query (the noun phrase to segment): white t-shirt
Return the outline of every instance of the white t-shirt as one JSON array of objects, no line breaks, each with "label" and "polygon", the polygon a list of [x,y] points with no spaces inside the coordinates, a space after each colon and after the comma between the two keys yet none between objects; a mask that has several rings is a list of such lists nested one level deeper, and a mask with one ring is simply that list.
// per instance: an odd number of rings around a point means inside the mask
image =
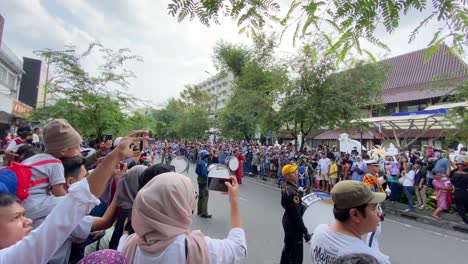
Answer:
[{"label": "white t-shirt", "polygon": [[6,149],[6,150],[16,153],[19,147],[19,143],[18,145],[15,140],[11,140],[11,141],[8,145]]},{"label": "white t-shirt", "polygon": [[328,173],[329,171],[329,167],[331,164],[331,160],[328,158],[321,158],[318,162],[319,166],[320,164],[321,173]]},{"label": "white t-shirt", "polygon": [[[52,210],[58,203],[59,199],[49,193],[51,186],[65,183],[64,172],[63,165],[58,163],[52,163],[31,168],[32,175],[31,180],[33,181],[48,178],[50,181],[31,187],[28,191],[29,197],[22,202],[22,206],[25,208],[27,217],[33,220],[33,226],[37,227],[42,221]],[[42,153],[33,156],[23,161],[22,164],[31,164],[46,160],[56,159],[49,154]]]},{"label": "white t-shirt", "polygon": [[412,170],[407,173],[403,182],[403,186],[414,186],[415,171],[413,170]]},{"label": "white t-shirt", "polygon": [[32,143],[36,143],[35,144],[40,142],[39,136],[35,133],[32,135],[33,140]]},{"label": "white t-shirt", "polygon": [[[227,239],[215,239],[205,236],[206,241],[212,264],[228,264],[243,263],[246,258],[247,252],[247,248],[244,229],[238,228],[232,228],[229,233]],[[156,264],[161,263],[182,264],[186,264],[185,247],[185,240],[186,236],[185,234],[181,234],[162,252],[158,255],[151,255],[144,252],[138,246],[134,258],[134,263],[151,263]],[[119,245],[117,250],[121,252],[128,238],[128,235],[123,235],[119,241]]]},{"label": "white t-shirt", "polygon": [[389,258],[378,251],[369,247],[365,242],[357,238],[336,232],[330,229],[328,225],[323,224],[317,226],[312,237],[311,244],[311,258],[313,264],[326,264],[330,263],[340,256],[359,253],[371,255],[377,259],[380,264],[390,264]]}]

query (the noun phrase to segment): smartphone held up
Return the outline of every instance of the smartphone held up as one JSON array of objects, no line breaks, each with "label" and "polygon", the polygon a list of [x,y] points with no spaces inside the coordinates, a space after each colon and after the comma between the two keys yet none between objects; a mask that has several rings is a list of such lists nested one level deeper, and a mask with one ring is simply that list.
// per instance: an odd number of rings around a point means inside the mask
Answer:
[{"label": "smartphone held up", "polygon": [[230,182],[228,183],[232,184],[232,179],[230,178],[211,177],[208,177],[208,189],[214,191],[224,192],[228,192],[228,187],[226,186],[226,182]]}]

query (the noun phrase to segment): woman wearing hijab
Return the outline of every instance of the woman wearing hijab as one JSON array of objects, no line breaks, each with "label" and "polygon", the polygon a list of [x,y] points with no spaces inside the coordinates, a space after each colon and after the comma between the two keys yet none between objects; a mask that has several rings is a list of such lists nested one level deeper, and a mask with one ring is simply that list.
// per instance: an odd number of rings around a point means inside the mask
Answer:
[{"label": "woman wearing hijab", "polygon": [[[172,171],[174,171],[174,167],[166,164],[157,164],[150,167],[142,165],[137,165],[128,170],[126,174],[122,176],[118,183],[116,192],[117,198],[117,205],[121,210],[116,222],[116,223],[109,246],[110,249],[117,249],[120,237],[122,236],[125,228],[131,234],[135,233],[131,227],[131,216],[134,200],[139,190],[154,177],[160,174]],[[124,227],[124,225],[127,220],[127,223]]]},{"label": "woman wearing hijab", "polygon": [[149,263],[194,264],[239,263],[246,258],[247,249],[238,201],[238,184],[235,177],[231,177],[232,184],[227,183],[231,213],[231,229],[227,238],[222,240],[214,239],[205,236],[199,231],[190,231],[192,220],[192,215],[196,207],[197,199],[192,181],[186,176],[172,172],[159,175],[151,180],[148,184],[139,191],[133,205],[132,218],[132,225],[136,233],[128,237],[123,236],[119,246],[119,250],[124,244],[122,252],[129,264],[136,263]]}]

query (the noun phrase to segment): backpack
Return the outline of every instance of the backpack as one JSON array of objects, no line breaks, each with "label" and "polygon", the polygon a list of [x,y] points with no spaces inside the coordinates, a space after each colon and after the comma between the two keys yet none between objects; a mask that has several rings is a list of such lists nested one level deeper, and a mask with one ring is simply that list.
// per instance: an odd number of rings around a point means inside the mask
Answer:
[{"label": "backpack", "polygon": [[[48,164],[56,163],[61,165],[61,161],[57,159],[50,159],[41,161],[31,164],[25,164],[14,162],[9,166],[4,167],[0,169],[0,177],[11,177],[11,175],[16,175],[16,195],[21,203],[23,201],[30,196],[29,195],[28,191],[30,188],[49,181],[49,179],[45,178],[33,181],[31,181],[32,175],[31,168]],[[9,190],[14,192],[15,187]]]}]

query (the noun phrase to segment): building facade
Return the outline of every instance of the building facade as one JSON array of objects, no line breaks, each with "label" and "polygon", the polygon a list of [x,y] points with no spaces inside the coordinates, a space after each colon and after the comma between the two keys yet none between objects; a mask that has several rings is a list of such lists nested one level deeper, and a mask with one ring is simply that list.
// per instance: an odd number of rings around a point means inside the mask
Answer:
[{"label": "building facade", "polygon": [[[362,131],[338,129],[326,131],[312,131],[306,138],[306,143],[314,148],[320,144],[338,145],[338,139],[342,133],[348,133],[352,139],[360,141],[369,148],[377,144],[387,146],[391,143],[403,149],[420,148],[425,145],[440,147],[444,145],[445,135],[450,128],[450,124],[444,121],[443,115],[452,107],[457,107],[465,105],[468,98],[461,98],[454,95],[456,86],[462,82],[468,81],[468,66],[462,59],[450,53],[447,45],[441,45],[440,49],[428,62],[424,60],[426,49],[416,51],[380,61],[380,63],[389,67],[382,97],[383,107],[377,111],[363,111],[363,121],[370,123],[370,128]],[[281,133],[280,138],[292,140],[285,133]]]},{"label": "building facade", "polygon": [[28,113],[33,109],[19,100],[21,78],[24,72],[23,69],[23,62],[17,57],[13,51],[9,49],[2,38],[4,18],[0,16],[0,41],[1,39],[0,48],[0,137],[4,135],[5,131],[9,131],[14,132],[18,124],[25,121],[23,120],[28,117]]},{"label": "building facade", "polygon": [[211,112],[215,112],[220,109],[224,108],[227,102],[227,100],[232,93],[232,88],[234,80],[234,77],[232,73],[220,73],[198,84],[198,87],[203,91],[207,92],[215,98],[210,108]]}]

